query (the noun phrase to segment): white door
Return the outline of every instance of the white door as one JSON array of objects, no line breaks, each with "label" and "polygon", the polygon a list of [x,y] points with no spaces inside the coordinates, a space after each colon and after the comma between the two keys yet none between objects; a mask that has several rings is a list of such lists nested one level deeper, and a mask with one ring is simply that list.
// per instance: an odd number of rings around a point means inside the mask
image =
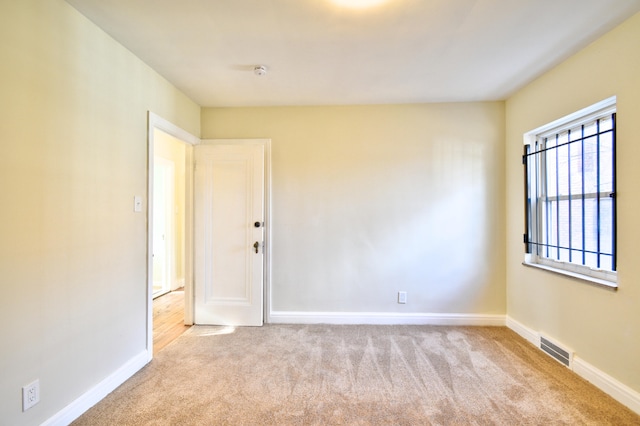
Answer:
[{"label": "white door", "polygon": [[264,172],[264,144],[219,145],[196,145],[195,150],[195,317],[195,324],[206,324],[248,326],[260,326],[263,322],[264,196],[265,187]]}]

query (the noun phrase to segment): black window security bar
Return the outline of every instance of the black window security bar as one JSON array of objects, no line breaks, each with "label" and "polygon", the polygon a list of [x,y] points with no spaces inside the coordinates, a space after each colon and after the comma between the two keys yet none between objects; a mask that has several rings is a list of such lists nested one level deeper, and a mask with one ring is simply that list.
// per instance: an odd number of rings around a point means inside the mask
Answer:
[{"label": "black window security bar", "polygon": [[616,157],[615,153],[616,131],[616,114],[612,113],[574,127],[562,129],[554,133],[541,135],[530,145],[526,145],[523,160],[525,168],[525,231],[524,240],[526,252],[545,258],[582,265],[594,268],[616,271]]}]

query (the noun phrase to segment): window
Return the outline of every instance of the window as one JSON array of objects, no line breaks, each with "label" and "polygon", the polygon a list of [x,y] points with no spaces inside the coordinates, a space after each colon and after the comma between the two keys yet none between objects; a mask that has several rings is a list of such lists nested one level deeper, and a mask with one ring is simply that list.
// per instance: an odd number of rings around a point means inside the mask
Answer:
[{"label": "window", "polygon": [[526,207],[525,231],[524,239],[527,263],[573,275],[586,276],[592,281],[615,287],[616,275],[616,214],[615,183],[616,106],[614,97],[525,134],[525,152],[522,160],[525,167]]}]

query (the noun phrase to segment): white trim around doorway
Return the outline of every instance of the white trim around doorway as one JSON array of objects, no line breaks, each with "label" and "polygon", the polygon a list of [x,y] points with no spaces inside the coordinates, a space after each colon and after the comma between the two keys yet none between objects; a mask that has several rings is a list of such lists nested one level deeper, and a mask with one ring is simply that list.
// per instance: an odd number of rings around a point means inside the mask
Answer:
[{"label": "white trim around doorway", "polygon": [[[147,356],[150,361],[153,356],[153,292],[152,261],[153,237],[152,233],[153,227],[151,206],[153,205],[154,130],[160,130],[183,142],[190,147],[200,144],[200,139],[149,110],[148,115],[148,131],[147,135],[148,147],[147,194],[147,322]],[[185,325],[193,324],[193,195],[193,149],[186,149],[185,180],[185,247]]]}]

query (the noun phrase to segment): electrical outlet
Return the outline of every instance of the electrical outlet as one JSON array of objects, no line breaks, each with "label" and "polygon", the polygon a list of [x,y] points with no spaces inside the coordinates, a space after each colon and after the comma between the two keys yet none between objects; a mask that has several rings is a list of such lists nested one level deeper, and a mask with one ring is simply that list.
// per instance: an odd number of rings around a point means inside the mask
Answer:
[{"label": "electrical outlet", "polygon": [[407,302],[407,292],[403,291],[399,291],[398,294],[398,303],[401,304],[406,304]]},{"label": "electrical outlet", "polygon": [[40,401],[40,397],[39,380],[35,380],[35,381],[27,385],[22,388],[23,404],[23,412],[29,409]]}]

